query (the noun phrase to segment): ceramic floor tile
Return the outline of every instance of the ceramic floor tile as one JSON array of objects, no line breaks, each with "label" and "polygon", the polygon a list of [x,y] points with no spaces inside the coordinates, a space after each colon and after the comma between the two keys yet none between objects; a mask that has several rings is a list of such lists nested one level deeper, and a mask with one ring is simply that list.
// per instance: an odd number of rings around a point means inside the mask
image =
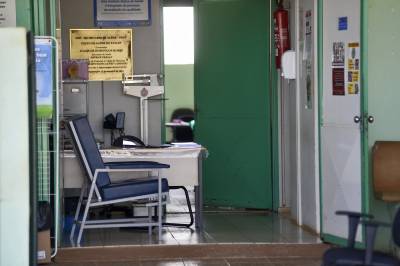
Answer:
[{"label": "ceramic floor tile", "polygon": [[184,260],[184,265],[187,266],[222,266],[226,265],[227,266],[229,265],[225,259],[198,259],[196,260]]},{"label": "ceramic floor tile", "polygon": [[141,266],[141,265],[140,261],[112,261],[108,262],[96,262],[96,266]]},{"label": "ceramic floor tile", "polygon": [[184,260],[147,260],[145,261],[140,261],[141,264],[139,265],[144,266],[183,266],[185,265],[183,261]]},{"label": "ceramic floor tile", "polygon": [[96,263],[97,262],[78,262],[80,263],[76,262],[64,262],[56,263],[58,262],[54,262],[50,264],[47,265],[65,266],[97,266]]},{"label": "ceramic floor tile", "polygon": [[275,266],[317,266],[321,265],[321,263],[320,259],[304,258],[296,257],[292,257],[294,258],[269,258],[269,259],[273,264]]},{"label": "ceramic floor tile", "polygon": [[269,258],[228,258],[227,260],[228,264],[233,266],[233,265],[237,266],[244,265],[248,266],[252,265],[259,266],[265,265],[269,266],[273,266],[273,264],[267,259]]},{"label": "ceramic floor tile", "polygon": [[171,227],[170,232],[180,245],[190,244],[207,243],[216,243],[216,242],[208,233],[204,232],[198,232],[194,230],[190,229],[182,228],[172,228]]}]

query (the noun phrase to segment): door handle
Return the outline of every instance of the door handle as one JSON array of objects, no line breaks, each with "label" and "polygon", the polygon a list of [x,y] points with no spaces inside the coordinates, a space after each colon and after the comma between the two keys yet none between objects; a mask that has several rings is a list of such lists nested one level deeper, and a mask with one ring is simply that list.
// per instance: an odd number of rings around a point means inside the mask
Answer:
[{"label": "door handle", "polygon": [[369,124],[370,123],[373,123],[374,121],[374,117],[372,116],[368,116],[367,120]]},{"label": "door handle", "polygon": [[354,119],[353,119],[355,123],[360,123],[361,121],[361,120],[360,116],[354,116]]}]

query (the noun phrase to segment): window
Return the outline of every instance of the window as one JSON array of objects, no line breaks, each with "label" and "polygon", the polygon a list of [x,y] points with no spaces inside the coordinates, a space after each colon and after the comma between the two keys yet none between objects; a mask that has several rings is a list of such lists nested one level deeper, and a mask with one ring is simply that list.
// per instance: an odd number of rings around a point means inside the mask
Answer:
[{"label": "window", "polygon": [[193,11],[193,7],[164,7],[164,63],[168,65],[187,64],[194,64],[194,32]]}]

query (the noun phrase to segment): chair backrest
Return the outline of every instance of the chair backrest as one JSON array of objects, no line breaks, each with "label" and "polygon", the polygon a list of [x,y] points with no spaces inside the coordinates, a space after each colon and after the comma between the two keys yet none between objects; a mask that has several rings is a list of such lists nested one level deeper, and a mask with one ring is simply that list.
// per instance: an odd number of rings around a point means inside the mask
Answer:
[{"label": "chair backrest", "polygon": [[181,119],[182,121],[189,122],[194,119],[195,115],[193,110],[189,108],[179,108],[174,110],[171,116],[171,121],[173,121],[175,119]]},{"label": "chair backrest", "polygon": [[[86,171],[90,171],[90,173],[87,173],[90,178],[90,176],[94,177],[95,171],[97,169],[104,169],[105,167],[100,153],[97,146],[94,136],[93,132],[86,116],[80,116],[72,118],[68,122],[68,126],[75,148],[77,154]],[[108,173],[100,173],[97,178],[96,183],[97,187],[101,188],[106,185],[110,184],[110,178]]]},{"label": "chair backrest", "polygon": [[392,231],[392,235],[394,243],[398,246],[400,246],[400,208],[397,208],[397,209],[394,220],[393,219]]},{"label": "chair backrest", "polygon": [[[190,142],[194,141],[194,136],[193,131],[191,127],[174,127],[173,130],[173,142]],[[195,114],[193,110],[189,108],[179,108],[174,110],[171,116],[171,122],[175,119],[179,119],[185,122],[189,122],[195,119]]]}]

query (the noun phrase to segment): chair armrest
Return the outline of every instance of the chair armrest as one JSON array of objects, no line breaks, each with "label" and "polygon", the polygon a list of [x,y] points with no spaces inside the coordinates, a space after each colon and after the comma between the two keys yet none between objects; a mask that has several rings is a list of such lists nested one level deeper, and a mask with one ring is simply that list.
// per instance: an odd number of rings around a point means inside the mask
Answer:
[{"label": "chair armrest", "polygon": [[382,227],[386,227],[390,228],[393,226],[389,223],[383,222],[375,220],[362,220],[359,222],[367,227],[377,227],[381,226]]},{"label": "chair armrest", "polygon": [[341,211],[336,211],[335,214],[338,215],[344,215],[358,217],[363,218],[361,217],[370,218],[374,218],[374,216],[370,214],[363,213],[350,211],[346,211],[340,210]]},{"label": "chair armrest", "polygon": [[364,265],[371,265],[373,260],[374,245],[375,243],[376,233],[379,226],[383,227],[387,227],[391,228],[391,224],[374,220],[362,220],[359,222],[365,226],[366,236],[366,248],[364,261]]},{"label": "chair armrest", "polygon": [[152,169],[150,168],[157,169],[165,169],[170,168],[170,165],[166,164],[162,164],[157,162],[149,161],[118,161],[114,162],[110,162],[104,163],[105,166],[110,168],[111,169]]},{"label": "chair armrest", "polygon": [[355,244],[355,240],[359,222],[360,222],[360,218],[373,218],[373,216],[369,214],[362,213],[350,211],[346,211],[340,210],[341,211],[336,211],[336,215],[344,215],[348,216],[348,232],[347,247],[352,248],[354,248]]}]

